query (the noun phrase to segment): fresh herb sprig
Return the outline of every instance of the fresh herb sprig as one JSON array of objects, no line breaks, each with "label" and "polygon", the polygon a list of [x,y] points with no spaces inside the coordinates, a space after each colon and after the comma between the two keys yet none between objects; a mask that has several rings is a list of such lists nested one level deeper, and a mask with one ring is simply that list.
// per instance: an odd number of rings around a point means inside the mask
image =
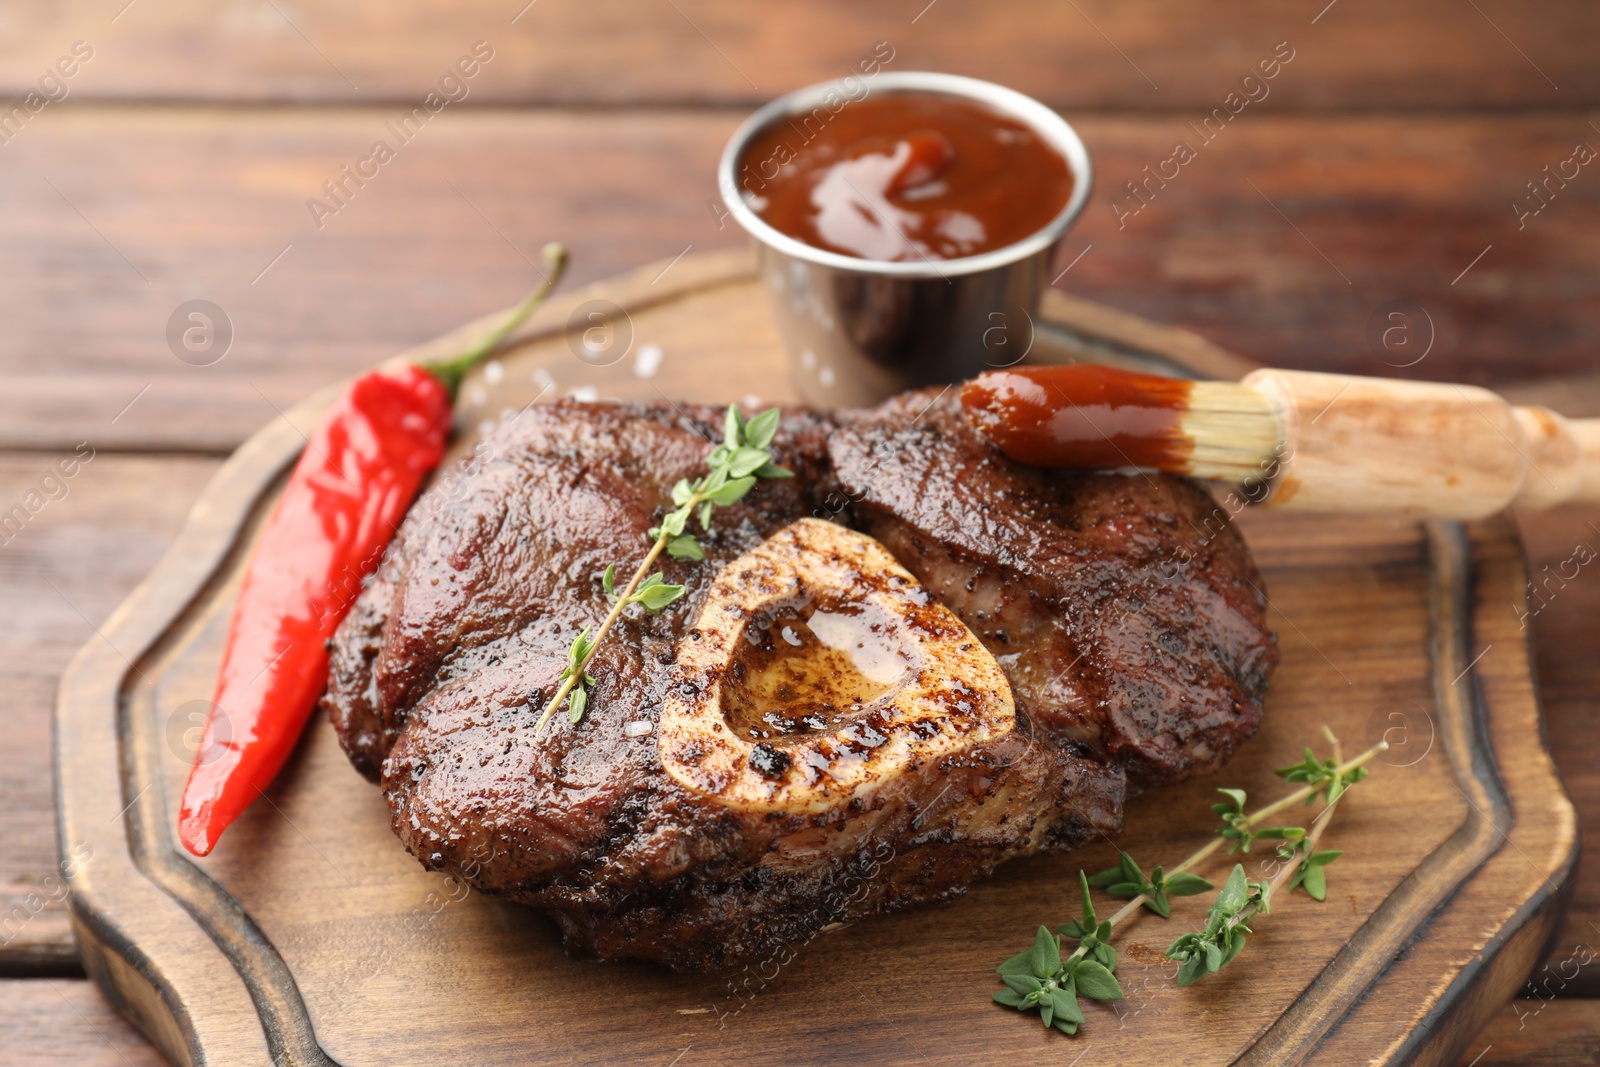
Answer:
[{"label": "fresh herb sprig", "polygon": [[1314,901],[1323,902],[1326,897],[1326,876],[1325,867],[1343,855],[1342,850],[1330,850],[1314,851],[1308,842],[1301,842],[1289,850],[1280,847],[1279,855],[1288,862],[1298,858],[1294,873],[1287,885],[1288,892],[1301,887]]},{"label": "fresh herb sprig", "polygon": [[1253,828],[1261,819],[1261,813],[1249,818],[1244,811],[1248,795],[1244,790],[1224,788],[1218,788],[1218,792],[1223,794],[1228,800],[1211,805],[1211,810],[1222,818],[1224,825],[1216,831],[1225,840],[1229,842],[1228,852],[1231,856],[1237,851],[1249,853],[1254,842],[1259,839],[1276,839],[1297,842],[1305,837],[1305,829],[1300,827],[1274,827],[1258,830]]},{"label": "fresh herb sprig", "polygon": [[1079,996],[1105,1001],[1122,999],[1125,994],[1113,973],[1117,954],[1108,941],[1114,923],[1097,919],[1090,895],[1088,881],[1083,871],[1079,871],[1083,915],[1060,930],[1062,934],[1080,939],[1077,948],[1064,960],[1061,954],[1061,938],[1042,925],[1038,928],[1033,947],[1009,959],[996,968],[1006,988],[992,995],[993,1001],[1020,1011],[1039,1010],[1043,1024],[1073,1036],[1085,1020]]},{"label": "fresh herb sprig", "polygon": [[1312,788],[1311,794],[1307,796],[1306,804],[1312,803],[1319,788],[1325,792],[1326,803],[1333,804],[1346,789],[1368,776],[1368,769],[1364,766],[1357,766],[1347,769],[1338,765],[1336,748],[1334,759],[1318,760],[1311,748],[1304,749],[1304,760],[1300,763],[1279,769],[1275,772],[1287,781],[1308,783]]},{"label": "fresh herb sprig", "polygon": [[1155,867],[1151,875],[1147,878],[1134,858],[1125,851],[1120,853],[1119,865],[1102,871],[1088,878],[1088,884],[1100,888],[1113,897],[1141,897],[1143,906],[1163,918],[1170,917],[1170,898],[1195,895],[1211,890],[1215,886],[1204,878],[1179,870],[1166,874],[1161,866]]},{"label": "fresh herb sprig", "polygon": [[[1211,909],[1205,929],[1179,938],[1167,955],[1180,960],[1179,985],[1186,985],[1228,963],[1243,949],[1251,918],[1269,910],[1273,893],[1300,888],[1319,901],[1326,889],[1322,868],[1340,855],[1338,851],[1320,852],[1314,848],[1333,811],[1333,803],[1322,809],[1309,831],[1294,827],[1255,831],[1255,826],[1325,789],[1331,781],[1344,780],[1344,788],[1365,776],[1364,765],[1390,747],[1384,741],[1349,761],[1339,762],[1337,741],[1333,763],[1321,762],[1315,780],[1294,778],[1309,784],[1250,815],[1244,811],[1246,796],[1242,790],[1222,790],[1231,801],[1223,806],[1239,818],[1223,827],[1240,829],[1241,835],[1229,838],[1223,832],[1166,873],[1159,866],[1147,877],[1133,856],[1121,852],[1118,864],[1091,877],[1079,870],[1082,915],[1057,929],[1059,934],[1079,941],[1076,950],[1064,960],[1060,954],[1060,939],[1041,925],[1032,948],[1009,959],[996,970],[1007,988],[991,996],[994,1001],[1021,1011],[1038,1010],[1045,1025],[1073,1035],[1084,1022],[1079,995],[1102,1000],[1120,999],[1123,993],[1114,973],[1117,955],[1109,940],[1114,930],[1142,907],[1168,918],[1171,897],[1194,895],[1213,888],[1209,882],[1187,872],[1229,842],[1270,837],[1285,841],[1277,851],[1286,864],[1272,882],[1249,882],[1237,863]],[[1119,897],[1131,895],[1132,899],[1108,919],[1098,920],[1089,893],[1091,884]],[[1276,772],[1286,778],[1303,764]],[[1106,971],[1108,982],[1089,963]]]},{"label": "fresh herb sprig", "polygon": [[573,640],[568,652],[568,664],[559,677],[560,685],[536,723],[535,733],[540,733],[555,711],[570,697],[567,716],[574,725],[581,721],[589,706],[590,692],[597,682],[587,670],[598,648],[626,608],[636,603],[654,615],[684,596],[685,586],[666,583],[662,575],[652,569],[663,552],[674,558],[701,560],[706,553],[689,528],[690,520],[697,515],[702,531],[709,531],[715,507],[730,505],[745,496],[760,478],[791,478],[793,473],[775,462],[770,449],[781,415],[775,407],[745,421],[735,404],[725,414],[723,440],[707,457],[708,473],[692,482],[683,478],[672,488],[673,509],[648,534],[653,544],[625,587],[617,591],[615,564],[608,565],[601,577],[602,588],[611,602],[611,608],[591,638],[588,626]]},{"label": "fresh herb sprig", "polygon": [[1205,927],[1200,931],[1182,934],[1168,949],[1166,956],[1181,963],[1177,978],[1178,986],[1187,986],[1232,961],[1245,948],[1246,936],[1253,932],[1248,923],[1257,913],[1269,913],[1273,886],[1269,881],[1248,882],[1242,864],[1236,864],[1210,910]]},{"label": "fresh herb sprig", "polygon": [[[1285,862],[1270,882],[1247,882],[1242,864],[1237,864],[1214,902],[1203,929],[1181,935],[1168,949],[1165,956],[1180,962],[1177,984],[1186,986],[1216,972],[1240,954],[1252,929],[1249,924],[1259,914],[1270,914],[1274,894],[1302,887],[1315,901],[1325,900],[1325,866],[1343,854],[1338,851],[1318,851],[1316,847],[1346,789],[1338,788],[1302,837],[1279,847],[1278,854]],[[1336,763],[1325,768],[1330,773],[1307,786],[1315,791],[1339,782],[1348,771]],[[1276,772],[1287,778],[1293,767]]]}]

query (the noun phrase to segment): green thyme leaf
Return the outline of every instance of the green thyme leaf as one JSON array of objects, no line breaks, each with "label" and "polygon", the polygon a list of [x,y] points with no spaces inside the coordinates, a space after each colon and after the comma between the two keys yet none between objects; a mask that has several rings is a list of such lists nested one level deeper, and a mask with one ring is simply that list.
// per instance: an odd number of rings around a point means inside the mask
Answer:
[{"label": "green thyme leaf", "polygon": [[1120,985],[1110,970],[1093,960],[1083,959],[1078,962],[1072,973],[1077,992],[1092,999],[1104,1001],[1122,999],[1126,996]]},{"label": "green thyme leaf", "polygon": [[1031,973],[1031,949],[1018,953],[1001,964],[996,970],[1000,975],[1015,974],[1026,974]]},{"label": "green thyme leaf", "polygon": [[1231,811],[1235,813],[1243,814],[1248,796],[1244,790],[1224,788],[1220,788],[1216,791],[1231,799],[1232,804],[1213,805],[1212,810],[1220,814]]},{"label": "green thyme leaf", "polygon": [[1218,895],[1215,910],[1236,912],[1246,904],[1248,893],[1246,886],[1246,876],[1242,864],[1236,864]]},{"label": "green thyme leaf", "polygon": [[660,526],[652,528],[648,533],[652,540],[659,540],[664,538],[668,540],[683,534],[690,514],[688,508],[680,508],[666,514]]},{"label": "green thyme leaf", "polygon": [[1009,989],[1023,996],[1027,996],[1038,993],[1043,987],[1041,980],[1030,974],[1008,974],[1002,976],[1002,981]]},{"label": "green thyme leaf", "polygon": [[669,540],[666,550],[671,557],[695,560],[703,560],[706,556],[704,550],[694,536],[689,534],[684,534]]},{"label": "green thyme leaf", "polygon": [[1254,831],[1254,837],[1264,839],[1280,839],[1293,842],[1303,840],[1306,835],[1306,829],[1298,827],[1274,827]]},{"label": "green thyme leaf", "polygon": [[1186,872],[1176,872],[1166,877],[1165,882],[1166,891],[1172,896],[1191,896],[1206,892],[1214,888],[1213,884],[1205,879]]},{"label": "green thyme leaf", "polygon": [[1104,889],[1123,881],[1123,875],[1120,867],[1112,867],[1101,871],[1087,879],[1091,886]]},{"label": "green thyme leaf", "polygon": [[1023,1003],[1023,996],[1008,988],[992,994],[992,1001],[1013,1008],[1020,1008]]},{"label": "green thyme leaf", "polygon": [[743,443],[752,449],[766,449],[770,446],[779,424],[781,413],[779,409],[774,407],[750,419],[745,425],[743,431]]},{"label": "green thyme leaf", "polygon": [[1034,975],[1040,979],[1051,979],[1061,967],[1061,959],[1058,939],[1042,924],[1037,931],[1034,945],[1030,957],[1030,964]]},{"label": "green thyme leaf", "polygon": [[730,476],[735,478],[751,476],[770,462],[770,455],[765,449],[744,447],[734,452],[727,464]]},{"label": "green thyme leaf", "polygon": [[734,478],[713,491],[707,492],[705,498],[709,502],[718,506],[727,506],[737,501],[747,494],[754,485],[756,480],[753,476],[746,475]]},{"label": "green thyme leaf", "polygon": [[1252,931],[1247,922],[1258,913],[1270,913],[1271,883],[1248,881],[1242,865],[1236,864],[1214,902],[1203,930],[1182,935],[1168,948],[1167,957],[1181,962],[1178,980],[1179,986],[1191,984],[1207,974],[1214,973],[1239,955],[1245,947],[1247,934]]},{"label": "green thyme leaf", "polygon": [[1068,985],[1056,991],[1053,997],[1054,1016],[1052,1023],[1056,1028],[1069,1035],[1073,1035],[1084,1022],[1084,1016],[1078,1002],[1075,989],[1069,980]]},{"label": "green thyme leaf", "polygon": [[676,601],[684,595],[686,588],[682,585],[657,584],[647,589],[640,589],[631,599],[641,604],[652,613],[658,612]]},{"label": "green thyme leaf", "polygon": [[[1319,760],[1308,746],[1304,751],[1304,759],[1299,763],[1279,769],[1275,772],[1287,781],[1325,787],[1324,792],[1325,802],[1330,804],[1337,800],[1344,790],[1367,777],[1368,771],[1364,765],[1344,772],[1339,772],[1338,765],[1333,759]],[[1314,802],[1317,794],[1313,793],[1306,801],[1308,805]]]},{"label": "green thyme leaf", "polygon": [[589,656],[593,648],[591,633],[592,627],[585,627],[574,640],[569,648],[568,666],[563,678],[572,676]]}]

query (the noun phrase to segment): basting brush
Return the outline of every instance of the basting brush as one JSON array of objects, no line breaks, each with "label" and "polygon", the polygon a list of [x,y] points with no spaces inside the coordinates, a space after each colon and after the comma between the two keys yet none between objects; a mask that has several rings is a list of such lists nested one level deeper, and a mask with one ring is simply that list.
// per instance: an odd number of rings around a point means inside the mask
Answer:
[{"label": "basting brush", "polygon": [[1517,406],[1480,387],[1268,369],[1256,370],[1237,383],[1174,379],[1079,363],[988,372],[965,384],[961,398],[968,416],[1008,457],[1030,465],[1079,469],[1147,468],[1240,484],[1252,502],[1300,510],[1389,513],[1459,519],[1485,517],[1508,507],[1541,508],[1567,502],[1600,502],[1600,419],[1568,419],[1543,407]]}]

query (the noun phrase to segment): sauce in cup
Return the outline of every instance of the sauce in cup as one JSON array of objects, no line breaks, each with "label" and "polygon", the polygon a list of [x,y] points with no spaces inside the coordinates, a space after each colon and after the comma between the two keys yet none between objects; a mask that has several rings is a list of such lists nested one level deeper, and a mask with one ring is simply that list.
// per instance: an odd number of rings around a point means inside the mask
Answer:
[{"label": "sauce in cup", "polygon": [[741,197],[772,228],[814,247],[867,260],[904,262],[952,260],[1006,247],[1046,227],[1073,195],[1074,177],[1064,157],[1030,126],[977,102],[945,93],[921,92],[873,96],[848,104],[819,129],[804,117],[777,121],[755,133],[741,154],[737,171]]}]

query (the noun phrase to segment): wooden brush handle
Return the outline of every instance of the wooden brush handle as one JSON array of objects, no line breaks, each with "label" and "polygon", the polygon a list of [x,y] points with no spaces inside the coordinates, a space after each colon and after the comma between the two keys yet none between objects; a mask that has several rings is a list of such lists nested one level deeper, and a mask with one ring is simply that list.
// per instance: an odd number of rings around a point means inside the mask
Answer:
[{"label": "wooden brush handle", "polygon": [[1300,510],[1381,512],[1459,519],[1484,517],[1510,507],[1543,508],[1566,502],[1600,502],[1600,419],[1570,420],[1542,407],[1516,407],[1488,390],[1470,386],[1264,369],[1248,374],[1241,383],[1270,398],[1284,422],[1283,443],[1266,505]]}]

